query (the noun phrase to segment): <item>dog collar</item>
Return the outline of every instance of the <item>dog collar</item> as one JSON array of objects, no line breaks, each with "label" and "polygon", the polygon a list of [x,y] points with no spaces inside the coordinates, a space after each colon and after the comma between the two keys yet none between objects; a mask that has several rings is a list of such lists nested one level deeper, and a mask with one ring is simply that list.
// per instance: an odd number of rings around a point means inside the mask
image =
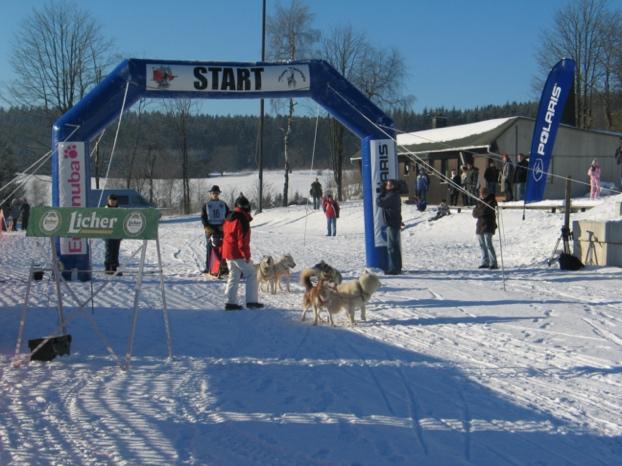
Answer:
[{"label": "dog collar", "polygon": [[360,293],[363,300],[367,301],[371,296],[371,294],[364,291],[360,283],[360,282],[357,281],[357,287]]}]

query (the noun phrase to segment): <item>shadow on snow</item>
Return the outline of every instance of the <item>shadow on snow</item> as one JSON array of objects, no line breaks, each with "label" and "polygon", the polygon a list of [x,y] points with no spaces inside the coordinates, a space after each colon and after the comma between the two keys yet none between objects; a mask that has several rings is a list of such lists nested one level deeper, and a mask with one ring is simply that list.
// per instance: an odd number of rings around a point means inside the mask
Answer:
[{"label": "shadow on snow", "polygon": [[[615,464],[622,456],[622,439],[599,436],[533,407],[521,406],[469,378],[455,364],[383,343],[342,328],[316,327],[293,320],[289,311],[272,309],[240,312],[176,310],[171,313],[175,359],[169,364],[164,363],[165,342],[160,313],[142,311],[139,323],[132,371],[115,375],[115,385],[100,385],[99,418],[115,420],[97,424],[103,438],[114,438],[127,461],[146,461],[134,445],[138,442],[147,451],[155,436],[174,438],[172,463],[207,460],[230,464],[532,464]],[[59,359],[50,365],[51,370],[83,370],[110,373],[111,360],[88,328],[78,326],[73,330],[76,355]],[[409,323],[416,325],[482,324],[517,320],[503,317],[483,316],[470,318],[417,319]],[[105,333],[128,328],[128,312],[95,313]],[[133,429],[135,425],[147,425],[148,429],[137,431],[132,441],[119,434],[119,430]],[[576,367],[576,376],[604,373],[602,368]],[[104,398],[107,390],[117,393],[124,412]],[[65,387],[52,387],[49,399],[62,398]],[[27,417],[37,418],[37,405],[23,406]],[[131,400],[137,391],[148,394],[134,407]],[[35,450],[41,446],[35,442],[18,448]],[[28,374],[37,372],[39,364],[30,365]],[[621,368],[613,368],[605,373],[618,374]],[[381,324],[405,324],[397,320]]]}]

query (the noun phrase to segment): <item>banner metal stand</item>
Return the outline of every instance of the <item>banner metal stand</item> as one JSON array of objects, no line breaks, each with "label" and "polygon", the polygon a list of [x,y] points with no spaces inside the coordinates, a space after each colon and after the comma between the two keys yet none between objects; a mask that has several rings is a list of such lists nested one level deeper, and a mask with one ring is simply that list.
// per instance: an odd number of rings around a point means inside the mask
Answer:
[{"label": "banner metal stand", "polygon": [[[34,355],[52,340],[58,338],[67,338],[71,342],[71,336],[66,334],[67,324],[79,315],[83,315],[89,322],[91,326],[121,369],[129,370],[138,318],[139,297],[142,290],[146,252],[149,239],[155,239],[158,262],[159,284],[161,292],[163,317],[167,344],[167,360],[172,360],[172,341],[168,309],[166,301],[161,254],[157,225],[159,215],[155,209],[108,209],[34,208],[32,214],[35,221],[30,223],[38,226],[31,229],[29,224],[28,236],[50,236],[52,261],[51,272],[54,279],[57,298],[58,326],[51,336],[43,337],[38,345],[30,351],[30,356]],[[108,339],[99,327],[93,316],[86,310],[86,306],[107,286],[110,280],[106,280],[95,292],[91,286],[90,296],[86,300],[81,300],[63,276],[55,239],[63,236],[62,228],[58,227],[50,220],[64,217],[75,219],[76,214],[84,218],[96,218],[98,214],[122,220],[124,234],[115,229],[112,237],[131,239],[143,239],[141,247],[135,252],[141,251],[139,269],[136,279],[132,311],[133,315],[128,340],[128,345],[124,362],[114,350]],[[22,307],[13,365],[17,366],[21,363],[20,352],[29,305],[35,266],[33,261],[30,267],[24,302]],[[63,286],[78,306],[76,312],[66,319],[64,302],[61,290]],[[73,231],[67,236],[76,237],[86,236],[92,238],[103,237],[96,236],[87,229],[84,233]],[[54,227],[50,231],[57,235],[53,236],[40,228],[46,221]],[[145,224],[141,230],[138,226],[137,216],[141,216]],[[112,226],[118,222],[111,221]],[[112,236],[102,236],[107,239]],[[129,211],[124,213],[118,211]]]}]

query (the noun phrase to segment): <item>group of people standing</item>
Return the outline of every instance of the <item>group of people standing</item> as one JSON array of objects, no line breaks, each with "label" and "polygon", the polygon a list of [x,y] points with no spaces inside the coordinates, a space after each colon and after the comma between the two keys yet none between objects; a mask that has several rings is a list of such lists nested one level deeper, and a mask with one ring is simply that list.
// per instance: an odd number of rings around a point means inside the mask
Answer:
[{"label": "group of people standing", "polygon": [[19,221],[21,217],[21,230],[27,230],[29,221],[30,209],[30,205],[26,198],[15,198],[5,207],[0,209],[0,229],[3,231],[19,231]]},{"label": "group of people standing", "polygon": [[518,153],[516,166],[508,154],[502,153],[502,168],[500,170],[494,160],[490,159],[483,175],[483,184],[481,179],[479,169],[470,161],[462,165],[460,175],[455,170],[451,170],[449,188],[448,186],[450,205],[458,205],[459,194],[462,193],[463,206],[473,206],[480,193],[480,187],[486,187],[488,193],[497,196],[500,187],[505,196],[505,201],[523,200],[528,171],[528,158],[522,153]]},{"label": "group of people standing", "polygon": [[[451,170],[450,181],[448,189],[449,193],[450,205],[458,205],[458,197],[461,192],[464,206],[474,205],[481,186],[485,186],[489,194],[498,196],[500,186],[505,196],[505,201],[524,200],[526,184],[529,170],[529,159],[522,153],[517,154],[517,163],[513,164],[509,155],[503,152],[501,169],[498,168],[494,160],[490,159],[483,175],[484,184],[480,182],[479,171],[472,163],[467,163],[461,167],[461,174],[457,174],[455,170]],[[600,196],[601,186],[601,169],[598,159],[593,159],[587,171],[590,188],[590,199],[596,199]],[[618,188],[622,190],[622,138],[620,145],[616,150],[615,157],[618,168]]]}]

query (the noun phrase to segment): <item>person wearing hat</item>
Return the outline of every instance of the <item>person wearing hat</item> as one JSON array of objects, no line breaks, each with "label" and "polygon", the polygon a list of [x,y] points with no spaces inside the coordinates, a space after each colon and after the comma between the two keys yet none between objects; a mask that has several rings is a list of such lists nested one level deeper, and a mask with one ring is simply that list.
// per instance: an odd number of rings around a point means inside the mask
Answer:
[{"label": "person wearing hat", "polygon": [[206,240],[206,263],[204,273],[209,273],[210,269],[210,264],[209,264],[212,246],[212,243],[219,244],[223,238],[222,229],[224,220],[229,213],[229,209],[225,201],[219,198],[221,191],[218,185],[213,185],[209,191],[210,195],[210,199],[202,206],[201,219],[204,228]]},{"label": "person wearing hat", "polygon": [[230,311],[243,309],[237,302],[237,292],[241,276],[243,273],[246,281],[245,289],[246,307],[250,309],[264,307],[264,305],[258,302],[257,277],[255,266],[251,260],[250,242],[251,236],[250,223],[252,219],[250,212],[251,208],[249,200],[242,194],[236,199],[234,209],[227,217],[223,225],[223,237],[222,256],[226,261],[229,271],[228,278],[225,289],[225,310]]}]

